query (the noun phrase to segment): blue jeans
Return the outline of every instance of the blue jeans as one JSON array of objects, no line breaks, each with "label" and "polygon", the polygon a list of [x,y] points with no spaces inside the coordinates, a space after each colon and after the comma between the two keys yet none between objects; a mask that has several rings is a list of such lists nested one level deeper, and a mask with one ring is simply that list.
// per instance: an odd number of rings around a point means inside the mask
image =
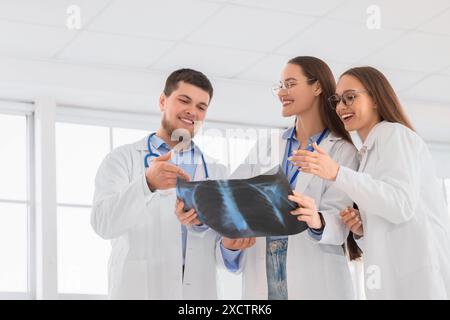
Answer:
[{"label": "blue jeans", "polygon": [[266,269],[268,289],[268,300],[287,300],[288,296],[287,292],[286,271],[286,261],[288,242],[288,238],[280,239],[271,239],[267,237],[266,240]]}]

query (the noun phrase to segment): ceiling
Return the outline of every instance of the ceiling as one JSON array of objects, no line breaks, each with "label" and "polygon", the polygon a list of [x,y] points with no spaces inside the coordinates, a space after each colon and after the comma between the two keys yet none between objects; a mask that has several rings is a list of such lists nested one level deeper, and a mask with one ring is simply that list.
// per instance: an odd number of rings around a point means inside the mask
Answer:
[{"label": "ceiling", "polygon": [[[411,1],[405,0],[378,0],[381,20],[381,29],[372,30],[367,27],[368,9],[373,0],[330,0],[310,1],[288,0],[106,0],[0,0],[0,59],[15,57],[68,64],[166,74],[178,67],[190,67],[200,69],[213,78],[237,80],[268,85],[278,80],[281,67],[289,58],[299,55],[314,55],[327,61],[337,76],[348,67],[368,64],[379,68],[386,74],[402,97],[450,104],[450,0]],[[66,26],[67,8],[75,2],[80,8],[82,29],[70,31]]]}]

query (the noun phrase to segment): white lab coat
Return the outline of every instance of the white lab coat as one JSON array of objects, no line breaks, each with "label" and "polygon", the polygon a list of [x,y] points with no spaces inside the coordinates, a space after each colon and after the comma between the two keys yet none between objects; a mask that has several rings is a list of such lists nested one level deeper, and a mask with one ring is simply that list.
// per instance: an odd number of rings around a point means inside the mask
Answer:
[{"label": "white lab coat", "polygon": [[383,121],[376,125],[369,134],[360,152],[362,158],[358,173],[342,166],[336,179],[335,186],[346,193],[358,204],[364,226],[364,237],[358,241],[364,252],[363,256],[365,268],[365,290],[367,299],[448,299],[450,295],[450,222],[445,204],[443,191],[438,182],[433,161],[425,143],[415,132],[400,124]]},{"label": "white lab coat", "polygon": [[[184,279],[182,279],[182,253],[181,226],[175,214],[176,193],[174,189],[151,192],[147,185],[145,177],[144,157],[147,153],[147,137],[138,142],[120,147],[111,152],[104,160],[97,172],[95,194],[91,217],[92,228],[104,239],[111,239],[112,249],[109,265],[109,296],[113,299],[217,299],[216,278],[215,247],[219,236],[211,229],[201,232],[188,231],[185,262]],[[225,179],[226,168],[206,158],[210,179]],[[193,180],[203,180],[205,176],[203,165],[199,164]]]},{"label": "white lab coat", "polygon": [[[288,291],[288,299],[354,299],[355,297],[350,273],[346,257],[342,246],[350,232],[341,221],[339,215],[340,211],[351,205],[353,201],[341,191],[334,188],[332,184],[310,174],[300,172],[298,176],[295,190],[315,199],[318,209],[323,215],[326,225],[320,242],[314,240],[307,231],[294,235],[289,236],[286,266]],[[268,293],[266,270],[266,237],[258,237],[253,247],[245,250],[241,256],[240,268],[236,273],[243,272],[243,299],[268,299]],[[260,174],[271,167],[281,164],[286,149],[286,140],[282,138],[282,134],[277,133],[273,138],[263,142],[259,142],[246,161],[232,174],[232,178],[246,178]],[[357,168],[357,150],[353,145],[330,133],[319,146],[325,150],[337,161],[350,167]],[[271,161],[266,165],[248,163],[258,158],[255,154],[260,153],[264,149],[263,154],[259,155],[262,160],[270,157]],[[224,268],[223,262],[218,254],[218,260]]]}]

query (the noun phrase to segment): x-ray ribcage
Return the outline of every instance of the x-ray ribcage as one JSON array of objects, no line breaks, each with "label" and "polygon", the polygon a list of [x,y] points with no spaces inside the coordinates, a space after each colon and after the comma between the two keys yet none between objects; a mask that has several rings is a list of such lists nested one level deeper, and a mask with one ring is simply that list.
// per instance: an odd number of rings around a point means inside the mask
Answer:
[{"label": "x-ray ribcage", "polygon": [[243,179],[188,182],[178,179],[177,184],[177,196],[184,201],[186,210],[194,208],[197,212],[200,221],[225,236],[231,238],[269,236],[288,235],[302,232],[307,228],[306,224],[297,220],[290,212],[298,206],[286,197],[292,193],[290,186],[281,168],[277,167],[270,172],[250,179]]}]

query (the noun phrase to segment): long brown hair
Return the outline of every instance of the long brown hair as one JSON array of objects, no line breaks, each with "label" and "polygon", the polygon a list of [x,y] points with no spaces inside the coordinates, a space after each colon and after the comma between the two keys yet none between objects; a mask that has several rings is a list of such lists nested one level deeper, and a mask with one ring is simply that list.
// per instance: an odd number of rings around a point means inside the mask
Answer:
[{"label": "long brown hair", "polygon": [[348,75],[353,77],[360,81],[374,101],[377,107],[377,111],[383,121],[399,123],[414,131],[414,129],[411,123],[405,113],[393,88],[383,73],[373,67],[367,66],[359,67],[352,68],[344,72],[341,76]]},{"label": "long brown hair", "polygon": [[[352,68],[344,72],[341,76],[348,75],[353,77],[360,81],[376,104],[378,113],[381,119],[385,121],[399,123],[414,131],[414,128],[406,115],[392,86],[382,72],[370,66]],[[360,250],[355,241],[351,242],[347,241],[347,245],[349,250],[350,259],[356,259],[359,255],[354,253]],[[354,208],[358,208],[356,204],[354,204]],[[351,232],[349,236],[353,236]]]},{"label": "long brown hair", "polygon": [[328,65],[325,62],[318,58],[309,56],[298,56],[288,61],[289,64],[293,64],[299,66],[302,70],[305,76],[309,79],[308,84],[313,85],[317,80],[321,86],[322,92],[320,95],[319,111],[321,119],[326,128],[327,128],[335,135],[351,143],[352,141],[350,136],[336,112],[329,106],[328,99],[331,95],[335,94],[336,82],[332,72]]},{"label": "long brown hair", "polygon": [[[298,56],[288,61],[289,64],[293,64],[299,66],[302,70],[305,76],[310,79],[307,83],[311,85],[317,81],[318,81],[321,87],[322,91],[320,95],[319,112],[323,124],[335,135],[342,138],[348,142],[353,143],[349,133],[345,128],[343,123],[335,111],[330,106],[327,99],[334,94],[336,89],[336,82],[332,72],[328,65],[323,61],[315,57],[307,56]],[[347,238],[347,248],[351,261],[361,257],[362,252],[354,240],[352,231]],[[345,245],[343,245],[344,249],[345,251]]]}]

